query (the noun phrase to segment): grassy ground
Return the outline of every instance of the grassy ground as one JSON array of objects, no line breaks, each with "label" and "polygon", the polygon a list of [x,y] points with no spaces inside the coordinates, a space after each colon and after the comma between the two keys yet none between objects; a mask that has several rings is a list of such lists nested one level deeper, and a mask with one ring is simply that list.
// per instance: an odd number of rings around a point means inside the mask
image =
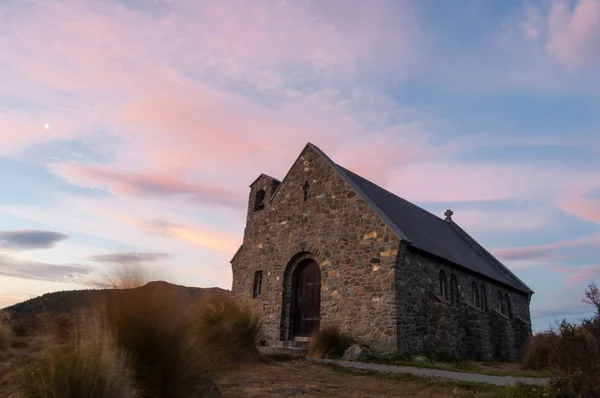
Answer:
[{"label": "grassy ground", "polygon": [[505,388],[472,383],[450,382],[424,379],[408,375],[385,375],[352,371],[334,366],[326,366],[301,360],[298,361],[278,362],[267,364],[239,365],[213,378],[224,397],[239,398],[267,397],[354,397],[430,397],[434,398],[449,397],[466,397],[497,398],[510,397],[531,398],[547,396],[541,388]]},{"label": "grassy ground", "polygon": [[476,373],[488,375],[503,376],[526,377],[549,377],[549,371],[541,371],[522,369],[519,363],[497,362],[482,362],[450,360],[446,361],[435,360],[421,357],[422,361],[411,357],[397,356],[389,358],[370,357],[366,362],[394,365],[407,366],[455,371],[470,373]]}]

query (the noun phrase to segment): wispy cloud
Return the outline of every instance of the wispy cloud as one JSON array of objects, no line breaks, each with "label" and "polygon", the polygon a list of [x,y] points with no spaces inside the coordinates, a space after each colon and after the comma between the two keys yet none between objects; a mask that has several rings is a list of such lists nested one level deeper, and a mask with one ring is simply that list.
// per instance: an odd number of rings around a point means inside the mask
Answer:
[{"label": "wispy cloud", "polygon": [[600,235],[591,235],[576,239],[563,241],[540,245],[528,246],[497,249],[492,252],[500,259],[505,261],[524,260],[549,261],[555,262],[563,260],[571,259],[581,253],[581,248],[586,247],[596,248],[600,247]]},{"label": "wispy cloud", "polygon": [[0,249],[22,250],[41,249],[46,249],[54,247],[59,242],[68,238],[68,236],[62,233],[50,231],[38,230],[10,230],[8,231],[0,231]]},{"label": "wispy cloud", "polygon": [[93,166],[88,166],[72,163],[51,164],[51,170],[62,177],[71,184],[107,190],[119,195],[126,196],[156,197],[181,196],[190,198],[193,202],[226,205],[240,205],[241,201],[239,195],[220,187],[191,183],[168,175],[133,173],[127,173],[111,170],[105,167]]},{"label": "wispy cloud", "polygon": [[94,255],[87,258],[90,260],[96,262],[106,263],[125,264],[136,264],[144,262],[156,262],[162,260],[167,259],[171,257],[168,253],[152,253],[118,253],[102,254]]},{"label": "wispy cloud", "polygon": [[92,269],[89,267],[71,264],[67,265],[62,265],[40,262],[17,259],[1,254],[0,255],[0,275],[29,279],[63,282],[77,280],[91,273]]}]

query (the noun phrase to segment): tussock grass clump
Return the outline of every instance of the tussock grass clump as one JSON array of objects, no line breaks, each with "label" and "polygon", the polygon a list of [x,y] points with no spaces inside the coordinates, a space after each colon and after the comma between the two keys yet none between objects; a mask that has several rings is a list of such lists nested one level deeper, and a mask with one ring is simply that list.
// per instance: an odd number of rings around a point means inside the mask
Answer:
[{"label": "tussock grass clump", "polygon": [[195,336],[190,332],[189,321],[182,303],[174,297],[164,297],[153,291],[140,289],[135,291],[129,291],[126,295],[119,292],[108,300],[106,313],[107,323],[114,336],[119,347],[130,353],[137,383],[146,395],[166,398],[184,396],[195,389],[209,369],[206,350]]},{"label": "tussock grass clump", "polygon": [[346,349],[355,344],[355,340],[341,332],[338,327],[330,326],[317,331],[313,333],[309,346],[308,353],[309,356],[317,358],[338,358],[342,357]]},{"label": "tussock grass clump", "polygon": [[8,377],[8,398],[72,398],[87,397],[110,398],[133,398],[139,396],[133,382],[132,375],[128,367],[128,359],[124,351],[120,350],[108,332],[97,323],[78,330],[67,343],[61,343],[57,340],[50,341],[46,348],[27,357]]},{"label": "tussock grass clump", "polygon": [[238,361],[257,361],[258,355],[256,345],[260,331],[259,319],[248,310],[237,303],[230,297],[222,294],[211,294],[199,301],[190,311],[191,331],[199,340],[202,345],[209,351],[213,361],[227,363]]},{"label": "tussock grass clump", "polygon": [[523,369],[542,370],[551,368],[552,357],[561,337],[556,331],[551,330],[535,334],[526,345],[525,352],[522,362]]}]

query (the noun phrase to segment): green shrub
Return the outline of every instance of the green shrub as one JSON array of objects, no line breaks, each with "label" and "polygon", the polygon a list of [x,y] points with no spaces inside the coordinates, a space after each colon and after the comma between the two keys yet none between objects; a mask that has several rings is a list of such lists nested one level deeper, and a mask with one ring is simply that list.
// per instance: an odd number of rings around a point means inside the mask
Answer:
[{"label": "green shrub", "polygon": [[327,327],[313,333],[309,346],[308,354],[312,357],[321,358],[337,358],[342,357],[346,349],[355,343],[354,339],[340,332],[339,328],[335,327]]},{"label": "green shrub", "polygon": [[45,349],[34,353],[19,363],[8,377],[7,396],[11,398],[130,398],[139,396],[134,385],[132,376],[128,366],[128,359],[123,351],[118,348],[108,332],[97,324],[78,331],[67,343],[61,343],[57,341],[50,342]]}]

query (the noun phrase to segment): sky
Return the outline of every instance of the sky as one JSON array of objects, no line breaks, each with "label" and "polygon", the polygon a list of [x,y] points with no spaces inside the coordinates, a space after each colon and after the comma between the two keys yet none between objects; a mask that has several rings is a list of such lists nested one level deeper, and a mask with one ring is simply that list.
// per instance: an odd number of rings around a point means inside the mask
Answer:
[{"label": "sky", "polygon": [[143,265],[177,284],[231,288],[230,260],[242,241],[250,183],[262,172],[281,179],[307,142],[313,142],[339,164],[440,216],[451,207],[455,220],[535,291],[531,305],[534,330],[543,330],[563,318],[578,320],[592,310],[580,301],[587,285],[600,277],[600,0],[411,1],[307,0],[289,1],[199,0],[0,0],[0,308],[49,291],[79,289],[89,281],[107,274],[116,265]]}]

